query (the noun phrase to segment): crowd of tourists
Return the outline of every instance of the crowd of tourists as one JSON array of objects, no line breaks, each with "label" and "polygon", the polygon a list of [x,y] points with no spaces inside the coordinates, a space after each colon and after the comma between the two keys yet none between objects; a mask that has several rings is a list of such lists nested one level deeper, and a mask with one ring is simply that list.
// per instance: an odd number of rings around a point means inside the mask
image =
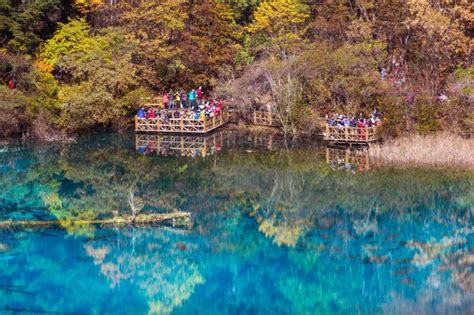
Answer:
[{"label": "crowd of tourists", "polygon": [[388,69],[384,67],[385,68],[381,68],[380,73],[382,80],[386,80],[388,77],[388,79],[392,86],[393,86],[399,89],[402,86],[406,83],[406,76],[405,69],[402,62],[394,56],[391,61]]},{"label": "crowd of tourists", "polygon": [[190,108],[192,109],[202,105],[204,102],[204,93],[201,86],[196,89],[192,89],[188,91],[181,89],[174,91],[171,89],[167,92],[163,93],[162,102],[163,108],[172,109],[182,108],[180,109]]},{"label": "crowd of tourists", "polygon": [[168,121],[171,119],[198,119],[202,120],[205,119],[219,116],[223,109],[222,103],[211,101],[192,108],[185,108],[180,110],[157,108],[150,108],[146,109],[143,107],[138,110],[137,115],[138,118],[148,118],[150,119],[159,118],[163,121]]},{"label": "crowd of tourists", "polygon": [[138,118],[159,118],[164,121],[167,121],[172,118],[181,119],[179,118],[190,119],[200,119],[211,118],[215,116],[219,116],[223,109],[222,103],[214,100],[210,101],[205,100],[203,91],[201,87],[187,92],[182,89],[173,93],[172,88],[169,92],[165,92],[162,97],[161,106],[156,106],[148,108],[141,107],[137,112]]},{"label": "crowd of tourists", "polygon": [[332,127],[358,127],[356,128],[374,127],[380,125],[382,120],[382,116],[378,109],[376,108],[367,119],[361,112],[358,116],[350,116],[342,114],[331,114],[333,115],[326,114],[325,119],[328,125]]}]

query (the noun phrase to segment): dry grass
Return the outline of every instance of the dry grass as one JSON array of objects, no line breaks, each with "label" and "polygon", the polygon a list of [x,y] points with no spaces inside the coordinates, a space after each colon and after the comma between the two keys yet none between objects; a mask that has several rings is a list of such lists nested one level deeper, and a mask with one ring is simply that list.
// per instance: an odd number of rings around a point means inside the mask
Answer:
[{"label": "dry grass", "polygon": [[382,164],[387,164],[401,166],[423,166],[446,167],[458,167],[474,169],[474,138],[467,139],[448,133],[440,133],[427,136],[415,135],[408,137],[403,137],[387,142],[382,145],[371,146],[369,150],[369,156]]}]

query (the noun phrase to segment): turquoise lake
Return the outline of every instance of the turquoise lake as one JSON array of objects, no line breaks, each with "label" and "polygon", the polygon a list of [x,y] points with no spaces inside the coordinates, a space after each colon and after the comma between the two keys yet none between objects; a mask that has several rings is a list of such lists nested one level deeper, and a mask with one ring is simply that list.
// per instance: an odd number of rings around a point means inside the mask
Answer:
[{"label": "turquoise lake", "polygon": [[[0,228],[0,314],[474,314],[474,176],[473,171],[412,168],[379,167],[362,152],[327,149],[315,142],[286,143],[277,136],[224,130],[203,138],[172,136],[136,136],[132,133],[83,136],[73,143],[61,144],[13,143],[0,145],[0,220],[42,220],[61,219],[62,227]],[[188,229],[168,227],[107,227],[69,224],[74,220],[102,218],[131,213],[130,195],[134,207],[143,213],[185,211],[192,212],[192,227]]]}]

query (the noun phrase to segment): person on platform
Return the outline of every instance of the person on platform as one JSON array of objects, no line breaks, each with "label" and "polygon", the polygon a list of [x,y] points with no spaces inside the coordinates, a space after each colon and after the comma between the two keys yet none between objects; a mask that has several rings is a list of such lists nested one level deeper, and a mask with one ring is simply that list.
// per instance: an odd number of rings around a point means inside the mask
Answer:
[{"label": "person on platform", "polygon": [[186,108],[187,106],[187,94],[182,88],[181,93],[181,108]]},{"label": "person on platform", "polygon": [[168,95],[169,95],[169,101],[168,108],[170,109],[174,109],[174,93],[173,89],[170,88]]},{"label": "person on platform", "polygon": [[181,107],[181,95],[179,91],[178,90],[175,94],[175,105]]},{"label": "person on platform", "polygon": [[137,113],[138,118],[145,118],[146,116],[145,110],[143,107],[139,109]]},{"label": "person on platform", "polygon": [[148,117],[146,118],[151,118],[151,119],[155,118],[155,110],[152,108],[151,107],[148,111]]},{"label": "person on platform", "polygon": [[167,109],[165,108],[169,107],[169,96],[168,92],[164,92],[163,95],[162,99],[163,107],[163,108]]},{"label": "person on platform", "polygon": [[189,104],[192,109],[194,109],[195,105],[196,94],[196,90],[192,89],[194,90],[189,91],[188,96]]},{"label": "person on platform", "polygon": [[196,92],[197,93],[197,97],[198,103],[199,106],[203,104],[203,100],[204,94],[201,86],[199,86]]}]

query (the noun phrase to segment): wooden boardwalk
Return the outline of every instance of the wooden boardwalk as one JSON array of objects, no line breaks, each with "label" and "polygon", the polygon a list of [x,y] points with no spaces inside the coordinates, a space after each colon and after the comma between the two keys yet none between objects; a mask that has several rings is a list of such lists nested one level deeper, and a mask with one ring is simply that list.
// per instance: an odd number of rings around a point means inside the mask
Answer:
[{"label": "wooden boardwalk", "polygon": [[168,118],[164,119],[159,117],[155,118],[139,118],[135,115],[135,131],[139,132],[170,133],[195,134],[206,134],[224,125],[228,122],[227,112],[222,112],[217,116],[202,119],[186,118],[182,116],[182,111],[178,110],[173,111],[168,111],[172,117],[177,116],[174,113],[180,112],[180,118]]},{"label": "wooden boardwalk", "polygon": [[352,127],[334,126],[330,126],[326,124],[323,130],[323,140],[329,142],[340,144],[368,144],[372,142],[377,141],[379,138],[377,134],[377,127]]},{"label": "wooden boardwalk", "polygon": [[253,111],[253,124],[255,125],[262,126],[275,127],[279,125],[279,121],[274,112],[266,110],[255,110],[257,111]]}]

